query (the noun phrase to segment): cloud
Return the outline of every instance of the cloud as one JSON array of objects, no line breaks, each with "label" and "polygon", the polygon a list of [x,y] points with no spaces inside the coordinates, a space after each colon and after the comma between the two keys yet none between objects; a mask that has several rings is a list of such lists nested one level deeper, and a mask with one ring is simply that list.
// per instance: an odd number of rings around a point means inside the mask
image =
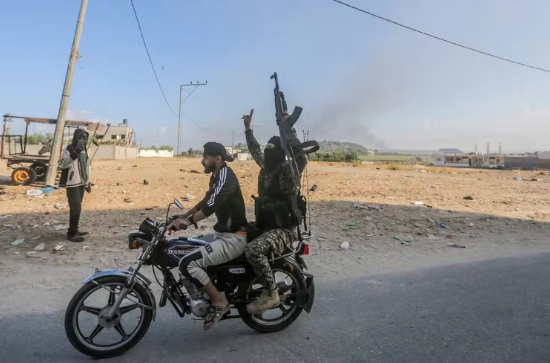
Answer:
[{"label": "cloud", "polygon": [[67,120],[84,121],[97,122],[104,123],[104,124],[109,122],[109,120],[110,119],[101,117],[88,110],[67,110],[66,117]]}]

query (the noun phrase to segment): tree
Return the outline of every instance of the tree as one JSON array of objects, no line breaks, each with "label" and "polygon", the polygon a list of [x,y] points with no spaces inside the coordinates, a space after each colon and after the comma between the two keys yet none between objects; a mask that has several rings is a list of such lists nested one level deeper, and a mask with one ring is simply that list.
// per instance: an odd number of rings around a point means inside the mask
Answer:
[{"label": "tree", "polygon": [[156,151],[158,150],[156,146],[152,145],[154,146],[147,147],[143,147],[139,149],[141,150],[152,150]]},{"label": "tree", "polygon": [[48,133],[44,135],[45,134],[37,133],[33,133],[33,134],[27,136],[27,144],[34,145],[41,144],[45,144],[51,141],[53,137],[52,138],[52,134]]},{"label": "tree", "polygon": [[172,151],[175,149],[172,146],[168,145],[163,145],[159,147],[159,150],[163,150]]},{"label": "tree", "polygon": [[189,156],[188,152],[183,151],[182,153],[181,151],[181,156],[184,157],[185,157]]},{"label": "tree", "polygon": [[192,148],[191,147],[188,151],[188,155],[191,157],[194,157],[195,154]]},{"label": "tree", "polygon": [[235,149],[244,151],[248,152],[248,149],[247,144],[239,143],[235,145]]}]

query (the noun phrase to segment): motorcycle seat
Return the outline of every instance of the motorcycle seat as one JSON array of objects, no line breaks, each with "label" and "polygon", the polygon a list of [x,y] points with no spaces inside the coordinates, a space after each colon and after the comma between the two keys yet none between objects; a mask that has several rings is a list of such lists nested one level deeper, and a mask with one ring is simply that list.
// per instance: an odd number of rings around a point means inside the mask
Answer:
[{"label": "motorcycle seat", "polygon": [[243,254],[238,257],[230,261],[220,265],[216,265],[219,266],[227,266],[232,265],[230,266],[239,265],[248,265],[248,262],[245,255]]}]

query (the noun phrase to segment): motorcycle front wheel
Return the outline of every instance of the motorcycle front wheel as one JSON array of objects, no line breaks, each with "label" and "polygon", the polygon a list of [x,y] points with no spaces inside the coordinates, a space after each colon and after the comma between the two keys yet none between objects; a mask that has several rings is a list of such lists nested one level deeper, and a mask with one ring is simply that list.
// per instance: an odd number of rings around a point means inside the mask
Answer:
[{"label": "motorcycle front wheel", "polygon": [[107,313],[120,293],[127,279],[121,276],[105,276],[96,280],[100,285],[90,282],[80,288],[68,305],[65,318],[65,329],[68,339],[75,348],[82,353],[95,358],[104,358],[118,356],[130,349],[140,341],[147,331],[153,317],[153,311],[144,307],[151,307],[153,303],[146,290],[136,282],[112,319],[107,319]]}]

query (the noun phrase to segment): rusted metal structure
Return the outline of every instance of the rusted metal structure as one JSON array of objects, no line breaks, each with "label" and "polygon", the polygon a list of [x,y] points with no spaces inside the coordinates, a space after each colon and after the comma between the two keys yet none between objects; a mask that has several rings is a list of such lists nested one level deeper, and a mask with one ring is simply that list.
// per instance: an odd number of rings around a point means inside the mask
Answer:
[{"label": "rusted metal structure", "polygon": [[[0,159],[6,159],[8,167],[14,169],[11,177],[12,181],[15,185],[26,185],[34,183],[36,181],[44,181],[47,169],[49,165],[50,156],[30,155],[26,152],[27,146],[28,130],[31,123],[46,124],[57,125],[57,119],[17,116],[7,114],[4,115],[3,132],[1,136]],[[6,123],[14,119],[22,119],[26,124],[25,135],[6,135]],[[96,132],[103,130],[103,125],[97,122],[70,120],[66,120],[65,128],[74,127],[85,127],[89,131]],[[6,150],[6,141],[8,141],[8,150]],[[10,148],[13,143],[14,149]],[[19,150],[16,148],[19,143]]]}]

